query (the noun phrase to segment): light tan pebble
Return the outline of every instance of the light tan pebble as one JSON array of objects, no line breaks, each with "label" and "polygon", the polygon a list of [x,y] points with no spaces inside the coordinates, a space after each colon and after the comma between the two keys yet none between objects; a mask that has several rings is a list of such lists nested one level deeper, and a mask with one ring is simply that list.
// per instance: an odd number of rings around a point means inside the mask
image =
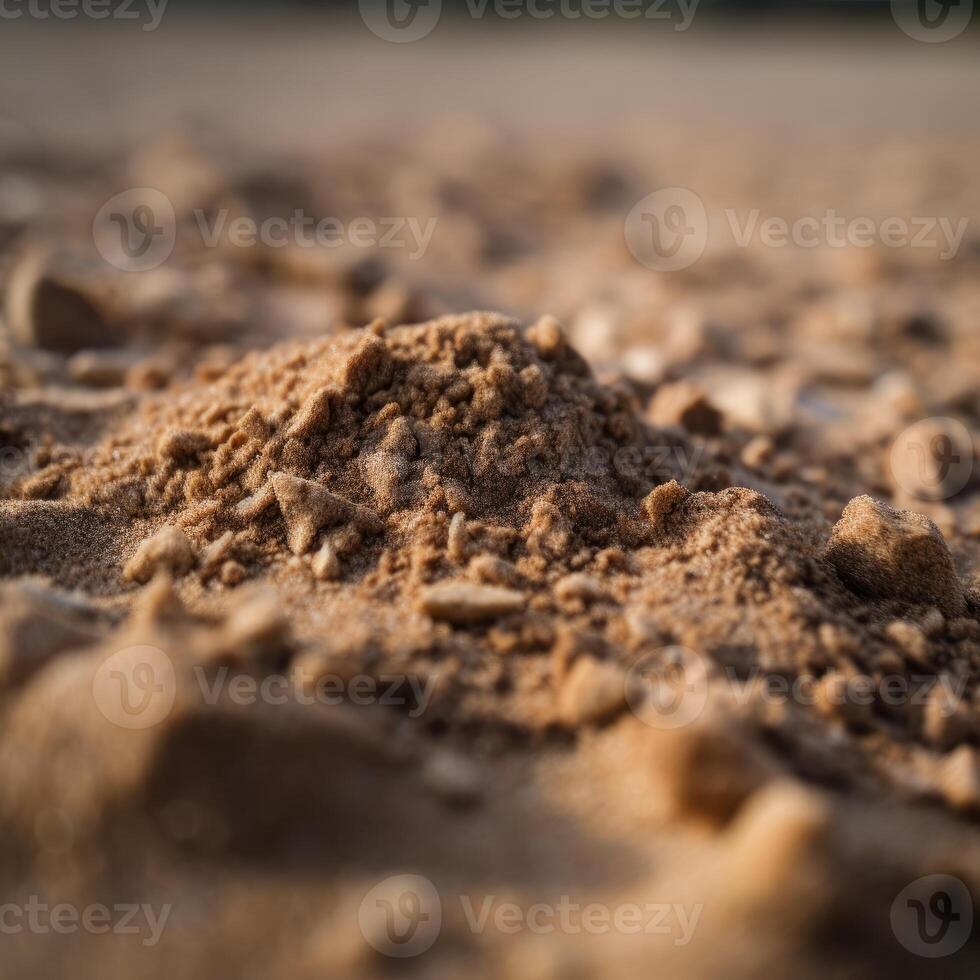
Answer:
[{"label": "light tan pebble", "polygon": [[600,662],[591,657],[580,657],[572,666],[562,684],[558,702],[558,713],[561,720],[569,726],[594,724],[603,721],[619,712],[626,704],[624,671],[616,665]]},{"label": "light tan pebble", "polygon": [[676,819],[699,819],[717,827],[727,823],[751,795],[780,773],[778,766],[742,726],[720,713],[707,713],[689,725],[672,729],[654,730],[651,742],[651,760],[653,775],[665,797],[670,815]]},{"label": "light tan pebble", "polygon": [[922,718],[922,734],[929,743],[942,751],[949,751],[974,734],[976,725],[967,705],[953,684],[953,679],[946,674],[932,689],[925,702]]},{"label": "light tan pebble", "polygon": [[867,596],[935,605],[948,615],[958,615],[965,607],[964,594],[944,539],[934,523],[922,515],[907,511],[898,511],[868,496],[853,498],[834,528],[823,556],[834,568],[841,580],[853,590]]},{"label": "light tan pebble", "polygon": [[288,437],[300,439],[308,437],[318,431],[324,431],[329,427],[331,414],[330,407],[330,402],[332,395],[331,389],[326,387],[320,389],[311,395],[305,402],[291,422],[286,432]]},{"label": "light tan pebble", "polygon": [[488,621],[518,612],[524,608],[526,600],[521,592],[509,589],[460,581],[438,583],[423,590],[420,601],[421,609],[434,619],[458,625],[464,625]]},{"label": "light tan pebble", "polygon": [[447,554],[451,561],[460,565],[465,564],[469,555],[470,541],[466,526],[465,514],[457,513],[451,519],[448,531]]},{"label": "light tan pebble", "polygon": [[482,795],[482,781],[478,769],[464,757],[456,753],[445,751],[438,751],[426,761],[421,771],[421,776],[424,786],[437,797],[452,806],[463,807],[470,806],[479,801]]},{"label": "light tan pebble", "polygon": [[653,346],[634,346],[626,349],[623,353],[621,360],[622,368],[627,377],[645,384],[656,384],[662,381],[667,368],[667,359],[662,350]]},{"label": "light tan pebble", "polygon": [[980,761],[975,750],[971,746],[961,745],[942,760],[939,767],[938,784],[946,799],[956,809],[969,812],[980,812]]},{"label": "light tan pebble", "polygon": [[102,352],[88,351],[81,351],[70,358],[67,364],[69,374],[73,381],[86,387],[101,389],[120,387],[124,382],[128,359]]},{"label": "light tan pebble", "polygon": [[179,529],[170,525],[165,525],[153,535],[142,542],[124,568],[123,577],[128,580],[146,584],[158,571],[168,572],[176,576],[186,574],[195,564],[194,550],[187,536]]},{"label": "light tan pebble", "polygon": [[535,324],[528,328],[526,335],[528,340],[536,347],[540,355],[546,359],[555,358],[565,350],[568,344],[566,335],[558,320],[554,316],[544,315]]},{"label": "light tan pebble", "polygon": [[927,636],[934,638],[940,636],[943,632],[945,628],[946,622],[945,618],[940,610],[936,608],[931,608],[925,613],[920,621],[920,626]]},{"label": "light tan pebble", "polygon": [[234,512],[237,519],[245,524],[257,518],[276,501],[276,495],[271,480],[250,496],[245,498],[235,505]]},{"label": "light tan pebble", "polygon": [[284,473],[276,473],[271,476],[272,486],[287,528],[287,537],[289,546],[294,555],[301,555],[310,550],[319,531],[329,524],[338,523],[351,515],[352,509],[350,502],[328,490],[320,484]]},{"label": "light tan pebble", "polygon": [[914,624],[903,620],[896,620],[888,624],[884,632],[887,639],[898,647],[906,656],[919,663],[926,663],[928,653],[928,641],[922,630]]},{"label": "light tan pebble", "polygon": [[216,540],[210,544],[204,552],[201,559],[201,571],[206,574],[215,571],[222,563],[228,559],[234,542],[234,533],[228,530]]},{"label": "light tan pebble", "polygon": [[675,480],[671,480],[654,488],[644,499],[641,504],[641,510],[650,522],[656,527],[661,528],[666,522],[671,512],[689,496],[689,491]]},{"label": "light tan pebble", "polygon": [[654,425],[665,427],[680,427],[694,434],[705,436],[713,436],[720,433],[723,421],[721,412],[711,403],[703,389],[691,382],[681,381],[661,386],[652,398],[648,411],[648,417]]},{"label": "light tan pebble", "polygon": [[586,602],[593,602],[606,598],[606,594],[599,582],[592,576],[582,573],[575,573],[559,579],[554,586],[554,592],[559,601],[564,602],[579,600]]},{"label": "light tan pebble", "polygon": [[225,585],[231,587],[235,586],[244,581],[247,576],[247,572],[244,566],[235,560],[225,561],[221,568],[220,575],[221,582]]},{"label": "light tan pebble", "polygon": [[839,719],[850,726],[863,727],[871,721],[874,684],[873,678],[862,675],[848,676],[839,671],[830,671],[819,679],[814,688],[814,703],[818,712],[825,717]]},{"label": "light tan pebble", "polygon": [[486,583],[513,587],[520,586],[524,580],[514,564],[489,554],[484,553],[474,556],[471,560],[468,567],[469,574],[479,581]]},{"label": "light tan pebble", "polygon": [[758,470],[771,461],[775,452],[775,444],[769,436],[759,435],[752,438],[742,450],[740,457],[743,464],[752,470]]},{"label": "light tan pebble", "polygon": [[335,548],[330,542],[325,542],[312,560],[312,569],[316,578],[321,581],[336,581],[341,575],[341,566]]}]

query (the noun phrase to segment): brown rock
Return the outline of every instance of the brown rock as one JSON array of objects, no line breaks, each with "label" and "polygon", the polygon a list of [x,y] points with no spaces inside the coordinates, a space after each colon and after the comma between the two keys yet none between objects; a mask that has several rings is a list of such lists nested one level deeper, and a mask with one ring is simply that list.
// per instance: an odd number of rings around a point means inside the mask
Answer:
[{"label": "brown rock", "polygon": [[664,385],[659,388],[651,401],[648,414],[651,421],[657,426],[676,426],[681,427],[692,433],[705,436],[714,436],[721,432],[723,418],[721,412],[710,402],[705,393],[699,386],[687,381]]},{"label": "brown rock", "polygon": [[443,582],[425,589],[421,597],[421,609],[434,619],[458,625],[465,625],[491,620],[520,611],[525,606],[525,599],[522,593],[506,588],[462,582]]},{"label": "brown rock", "polygon": [[868,496],[859,496],[850,502],[834,529],[823,556],[852,590],[870,597],[935,605],[948,615],[956,615],[964,610],[964,595],[945,541],[935,524],[924,516],[908,511],[898,511]]},{"label": "brown rock", "polygon": [[184,575],[193,568],[196,560],[192,546],[184,532],[170,525],[164,525],[160,530],[142,542],[133,556],[125,566],[123,572],[123,578],[145,584],[159,571],[164,571],[176,576]]}]

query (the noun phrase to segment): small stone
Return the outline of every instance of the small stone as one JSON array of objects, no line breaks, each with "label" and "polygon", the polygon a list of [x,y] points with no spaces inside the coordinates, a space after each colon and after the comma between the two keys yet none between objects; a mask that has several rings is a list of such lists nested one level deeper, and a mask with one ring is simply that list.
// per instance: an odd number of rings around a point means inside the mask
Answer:
[{"label": "small stone", "polygon": [[523,594],[514,590],[499,587],[461,582],[446,582],[431,586],[424,590],[421,599],[421,609],[434,619],[458,625],[465,625],[487,621],[518,612],[524,608],[525,598]]},{"label": "small stone", "polygon": [[335,549],[331,543],[325,542],[312,560],[312,569],[316,578],[321,581],[336,581],[341,575],[341,566]]},{"label": "small stone", "polygon": [[559,698],[558,712],[561,720],[570,726],[598,723],[619,712],[626,703],[625,676],[621,668],[614,665],[598,661],[591,657],[581,657],[574,664],[563,682]]},{"label": "small stone", "polygon": [[741,451],[741,462],[750,469],[757,470],[772,460],[775,450],[775,445],[772,439],[766,435],[757,435],[750,440]]},{"label": "small stone", "polygon": [[23,345],[62,352],[72,352],[84,349],[112,346],[120,341],[117,331],[109,324],[92,299],[81,291],[80,285],[61,274],[51,256],[37,252],[24,258],[10,273],[6,291],[6,318],[15,337]]},{"label": "small stone", "polygon": [[723,418],[721,413],[709,400],[705,392],[698,386],[690,382],[683,381],[660,386],[652,400],[647,414],[654,425],[680,427],[694,434],[705,436],[717,435],[721,432]]},{"label": "small stone", "polygon": [[329,491],[319,484],[284,473],[276,473],[271,476],[272,487],[287,527],[288,544],[294,555],[301,555],[310,550],[318,532],[326,525],[338,523],[351,515],[351,505],[347,500]]},{"label": "small stone", "polygon": [[559,601],[565,602],[579,600],[586,602],[591,602],[603,599],[606,595],[599,582],[591,576],[584,573],[576,573],[564,577],[554,584],[554,592]]},{"label": "small stone", "polygon": [[422,780],[427,789],[450,806],[463,807],[470,806],[479,801],[482,793],[480,774],[476,767],[463,757],[453,752],[441,751],[432,755],[425,764],[421,772]]},{"label": "small stone", "polygon": [[938,783],[947,801],[956,809],[973,813],[980,811],[980,762],[974,749],[967,745],[961,745],[945,758],[941,764],[938,776]]},{"label": "small stone", "polygon": [[641,503],[641,509],[650,522],[656,527],[663,526],[672,511],[689,496],[689,491],[673,479],[653,489]]},{"label": "small stone", "polygon": [[310,436],[316,431],[325,431],[329,425],[330,419],[330,410],[331,388],[321,388],[308,398],[291,422],[286,433],[289,438],[301,439]]},{"label": "small stone", "polygon": [[522,582],[522,577],[516,566],[509,562],[487,553],[476,555],[470,562],[468,568],[469,573],[480,582],[513,587],[519,586]]},{"label": "small stone", "polygon": [[277,500],[273,485],[270,481],[253,494],[239,502],[234,509],[235,517],[243,523],[249,523],[257,518]]},{"label": "small stone", "polygon": [[221,568],[220,577],[222,584],[231,587],[238,585],[247,578],[247,572],[243,565],[233,559],[225,562]]},{"label": "small stone", "polygon": [[850,502],[833,530],[824,555],[843,582],[856,592],[871,597],[934,605],[948,615],[958,615],[965,607],[964,594],[944,539],[935,524],[924,516],[908,511],[898,511],[868,496],[858,496]]},{"label": "small stone", "polygon": [[107,353],[85,350],[71,356],[67,364],[69,374],[74,381],[88,388],[103,389],[118,387],[124,383],[128,360]]},{"label": "small stone", "polygon": [[469,553],[469,537],[466,527],[466,519],[464,513],[456,513],[451,520],[448,531],[447,554],[451,561],[460,565],[465,564]]},{"label": "small stone", "polygon": [[527,339],[535,346],[542,357],[546,359],[552,359],[560,355],[567,346],[568,342],[565,333],[557,319],[550,315],[545,315],[527,330]]},{"label": "small stone", "polygon": [[974,721],[962,697],[957,695],[951,687],[941,681],[932,688],[925,703],[922,720],[922,732],[925,739],[932,745],[942,751],[950,750],[971,736],[975,729]]},{"label": "small stone", "polygon": [[195,555],[190,542],[184,532],[170,525],[164,525],[161,529],[140,544],[135,554],[124,567],[123,574],[124,579],[146,584],[158,571],[166,571],[178,578],[192,569],[195,563]]}]

